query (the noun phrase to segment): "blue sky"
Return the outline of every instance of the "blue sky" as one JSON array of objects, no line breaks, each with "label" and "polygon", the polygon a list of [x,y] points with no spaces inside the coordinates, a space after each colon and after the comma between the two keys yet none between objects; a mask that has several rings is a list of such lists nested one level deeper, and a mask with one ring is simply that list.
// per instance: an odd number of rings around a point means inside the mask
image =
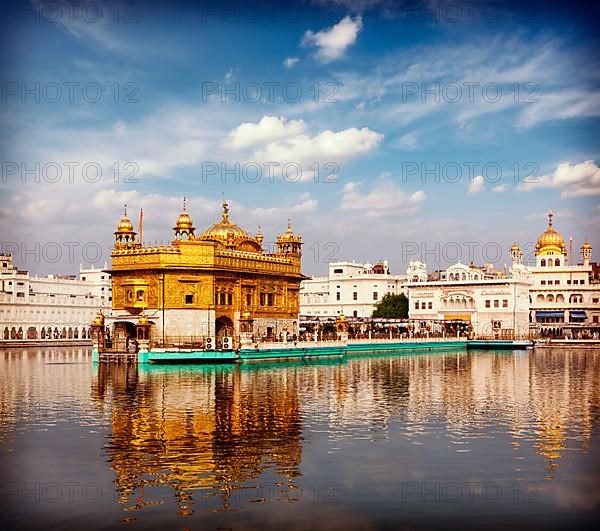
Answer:
[{"label": "blue sky", "polygon": [[36,273],[74,273],[81,262],[108,262],[113,234],[125,202],[136,226],[139,209],[144,208],[144,241],[168,241],[184,195],[198,230],[218,220],[222,194],[230,201],[231,219],[252,233],[261,225],[267,243],[286,227],[288,217],[305,240],[303,267],[307,275],[324,273],[328,259],[371,261],[388,259],[394,272],[403,273],[409,260],[423,259],[431,271],[457,260],[508,264],[508,249],[515,240],[528,249],[545,227],[548,208],[555,212],[555,225],[578,249],[586,237],[600,253],[600,182],[598,131],[600,110],[598,44],[591,11],[551,4],[487,2],[392,2],[375,0],[319,2],[142,3],[84,2],[70,4],[40,1],[6,4],[0,14],[3,78],[0,105],[2,171],[0,225],[4,250],[13,250],[17,264]]}]

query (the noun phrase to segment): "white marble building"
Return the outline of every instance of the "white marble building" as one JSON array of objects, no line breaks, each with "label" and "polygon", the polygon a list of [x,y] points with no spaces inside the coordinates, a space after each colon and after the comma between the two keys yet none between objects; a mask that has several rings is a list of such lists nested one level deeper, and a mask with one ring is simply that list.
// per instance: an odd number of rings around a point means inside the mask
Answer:
[{"label": "white marble building", "polygon": [[370,317],[377,303],[388,293],[395,294],[403,293],[407,275],[391,275],[387,261],[375,265],[350,262],[334,262],[329,264],[328,277],[316,277],[302,281],[300,289],[300,314],[304,316],[336,316],[342,313],[347,316],[354,317]]},{"label": "white marble building", "polygon": [[90,324],[100,307],[107,312],[111,306],[111,286],[109,274],[99,269],[80,267],[79,279],[74,276],[65,276],[51,275],[40,277],[31,275],[26,271],[19,270],[13,263],[12,255],[0,255],[0,343],[8,343],[17,341],[76,340],[88,340]]},{"label": "white marble building", "polygon": [[[576,336],[585,330],[600,331],[600,284],[593,281],[593,269],[591,264],[592,248],[587,241],[582,244],[579,253],[580,263],[573,264],[573,256],[569,260],[566,244],[561,234],[554,229],[552,210],[548,216],[548,228],[538,237],[535,254],[536,264],[528,267],[532,275],[533,283],[530,289],[530,318],[533,334],[559,336]],[[522,260],[522,253],[517,242],[511,248],[511,256],[513,264],[520,264]]]},{"label": "white marble building", "polygon": [[512,269],[509,276],[499,274],[491,275],[474,266],[468,266],[459,262],[443,271],[439,280],[422,282],[412,281],[406,284],[409,300],[409,319],[417,321],[462,322],[470,325],[471,330],[479,337],[500,338],[521,337],[529,333],[529,288],[531,284],[531,276],[527,268],[517,263]]}]

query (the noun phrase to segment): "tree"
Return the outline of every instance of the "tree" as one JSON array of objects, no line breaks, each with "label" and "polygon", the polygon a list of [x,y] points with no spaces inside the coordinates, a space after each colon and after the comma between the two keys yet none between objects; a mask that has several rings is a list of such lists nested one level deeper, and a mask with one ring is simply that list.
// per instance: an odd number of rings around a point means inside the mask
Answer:
[{"label": "tree", "polygon": [[387,318],[408,319],[408,298],[403,294],[386,294],[376,306],[372,314],[372,318]]}]

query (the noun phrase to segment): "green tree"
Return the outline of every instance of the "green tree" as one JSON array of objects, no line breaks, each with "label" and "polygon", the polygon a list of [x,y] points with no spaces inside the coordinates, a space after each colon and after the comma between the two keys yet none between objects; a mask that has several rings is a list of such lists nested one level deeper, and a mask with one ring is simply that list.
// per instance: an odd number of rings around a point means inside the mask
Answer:
[{"label": "green tree", "polygon": [[376,306],[371,317],[378,318],[387,318],[408,319],[408,298],[403,294],[386,294]]}]

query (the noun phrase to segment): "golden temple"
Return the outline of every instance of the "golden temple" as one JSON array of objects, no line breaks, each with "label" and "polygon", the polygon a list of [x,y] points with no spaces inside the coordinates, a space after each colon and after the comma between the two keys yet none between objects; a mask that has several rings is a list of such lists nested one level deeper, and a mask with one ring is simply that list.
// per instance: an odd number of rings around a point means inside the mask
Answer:
[{"label": "golden temple", "polygon": [[116,231],[110,272],[112,279],[112,304],[115,333],[121,337],[134,337],[135,327],[141,319],[150,325],[150,333],[154,343],[171,344],[181,338],[201,340],[208,337],[220,338],[237,336],[241,333],[251,333],[258,338],[273,338],[285,333],[290,337],[298,333],[299,293],[300,282],[304,277],[301,273],[301,236],[293,232],[289,222],[285,233],[277,235],[274,253],[264,252],[262,231],[252,235],[231,221],[227,201],[223,202],[221,219],[198,236],[184,200],[183,209],[175,224],[173,241],[167,245],[146,246],[138,238],[126,209]]}]

